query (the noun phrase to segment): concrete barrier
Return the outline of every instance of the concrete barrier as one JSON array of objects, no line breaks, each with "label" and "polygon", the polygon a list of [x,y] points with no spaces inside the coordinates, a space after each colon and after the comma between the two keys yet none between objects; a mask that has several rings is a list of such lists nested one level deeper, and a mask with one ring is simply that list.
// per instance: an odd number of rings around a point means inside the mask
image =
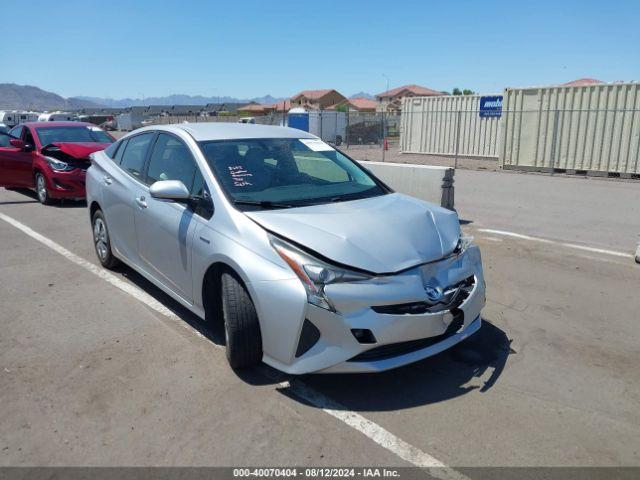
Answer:
[{"label": "concrete barrier", "polygon": [[454,169],[449,167],[404,164],[362,161],[360,163],[396,191],[439,205],[450,210],[454,210]]}]

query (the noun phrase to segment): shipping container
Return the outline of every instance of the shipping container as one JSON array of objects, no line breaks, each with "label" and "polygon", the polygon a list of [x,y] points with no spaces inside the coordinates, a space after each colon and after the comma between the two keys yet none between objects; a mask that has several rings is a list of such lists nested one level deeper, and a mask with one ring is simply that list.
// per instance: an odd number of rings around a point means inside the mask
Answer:
[{"label": "shipping container", "polygon": [[503,168],[510,169],[548,171],[567,171],[571,173],[584,173],[635,176],[640,174],[640,85],[636,83],[619,83],[582,86],[563,86],[553,87],[506,89],[504,101],[502,135],[499,161]]},{"label": "shipping container", "polygon": [[[463,96],[407,97],[403,98],[400,134],[400,150],[405,153],[416,153],[440,155],[453,155],[477,157],[497,158],[499,153],[498,144],[502,99],[502,95],[461,95]],[[496,108],[481,108],[482,101]]]}]

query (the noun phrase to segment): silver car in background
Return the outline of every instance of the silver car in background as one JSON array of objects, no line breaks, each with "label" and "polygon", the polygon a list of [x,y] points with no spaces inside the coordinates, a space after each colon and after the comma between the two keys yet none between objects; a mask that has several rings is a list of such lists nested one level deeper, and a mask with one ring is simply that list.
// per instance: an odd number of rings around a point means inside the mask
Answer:
[{"label": "silver car in background", "polygon": [[130,133],[105,150],[94,154],[86,177],[87,198],[97,256],[104,267],[111,268],[121,260],[206,321],[224,323],[227,357],[234,369],[263,362],[292,375],[313,372],[374,372],[390,369],[429,357],[463,340],[480,328],[485,289],[480,251],[461,231],[456,213],[393,191],[359,164],[312,135],[295,129],[248,124],[201,123],[146,127]]}]

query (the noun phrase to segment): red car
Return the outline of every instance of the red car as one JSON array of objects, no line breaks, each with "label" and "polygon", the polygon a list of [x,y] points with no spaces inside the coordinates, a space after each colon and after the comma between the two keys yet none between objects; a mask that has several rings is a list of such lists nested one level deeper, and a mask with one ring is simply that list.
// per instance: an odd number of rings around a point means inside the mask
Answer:
[{"label": "red car", "polygon": [[8,134],[0,134],[0,186],[18,188],[35,188],[40,202],[47,205],[55,199],[85,199],[85,173],[90,164],[89,155],[94,152],[105,148],[115,141],[111,135],[93,124],[81,122],[30,122],[15,126]]}]

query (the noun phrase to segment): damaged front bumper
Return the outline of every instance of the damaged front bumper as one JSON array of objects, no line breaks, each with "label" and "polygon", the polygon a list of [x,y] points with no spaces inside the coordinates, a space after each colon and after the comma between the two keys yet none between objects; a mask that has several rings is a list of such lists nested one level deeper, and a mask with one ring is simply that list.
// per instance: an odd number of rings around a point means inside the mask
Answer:
[{"label": "damaged front bumper", "polygon": [[48,191],[51,198],[60,199],[84,199],[86,196],[85,182],[86,176],[86,171],[82,169],[78,168],[67,172],[52,172],[45,176]]},{"label": "damaged front bumper", "polygon": [[[485,304],[485,286],[479,249],[475,244],[459,255],[392,275],[379,276],[367,281],[328,285],[325,291],[335,308],[334,312],[308,304],[306,298],[293,282],[287,281],[288,294],[272,295],[282,282],[262,282],[255,286],[260,305],[269,294],[272,302],[277,300],[279,319],[282,325],[282,315],[291,315],[290,329],[263,335],[264,362],[287,373],[298,374],[314,372],[330,373],[347,372],[378,372],[398,367],[432,356],[458,343],[477,331],[481,325],[481,310]],[[444,290],[443,301],[435,304],[426,297],[425,288],[429,286],[438,286]]]}]

